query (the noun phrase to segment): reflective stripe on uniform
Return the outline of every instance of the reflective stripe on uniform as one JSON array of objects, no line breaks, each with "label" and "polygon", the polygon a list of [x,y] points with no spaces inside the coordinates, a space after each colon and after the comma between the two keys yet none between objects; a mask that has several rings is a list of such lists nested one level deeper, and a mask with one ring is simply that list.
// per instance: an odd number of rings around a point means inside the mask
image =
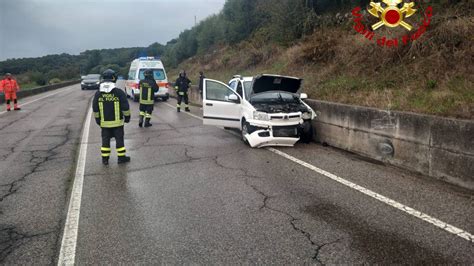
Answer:
[{"label": "reflective stripe on uniform", "polygon": [[130,116],[131,115],[131,111],[129,110],[125,111],[122,112],[124,116]]},{"label": "reflective stripe on uniform", "polygon": [[147,113],[146,115],[145,113],[145,118],[152,118],[152,115]]},{"label": "reflective stripe on uniform", "polygon": [[100,126],[104,128],[111,128],[120,127],[124,125],[124,120],[120,120],[118,121],[101,121],[101,125]]},{"label": "reflective stripe on uniform", "polygon": [[102,157],[110,157],[111,153],[111,148],[109,147],[101,147],[101,153]]},{"label": "reflective stripe on uniform", "polygon": [[105,121],[104,110],[104,104],[103,102],[99,102],[100,119],[101,119],[100,123],[100,127],[107,128],[109,128],[120,127],[124,125],[124,120],[120,118],[120,103],[118,102],[114,102],[114,112],[115,120],[113,121]]},{"label": "reflective stripe on uniform", "polygon": [[126,148],[124,147],[120,147],[122,148],[117,148],[116,151],[117,151],[117,155],[120,157],[122,157],[126,156]]},{"label": "reflective stripe on uniform", "polygon": [[119,102],[114,102],[115,119],[115,121],[116,121],[120,120],[120,106]]},{"label": "reflective stripe on uniform", "polygon": [[94,112],[94,117],[96,118],[100,118],[100,113],[98,112]]},{"label": "reflective stripe on uniform", "polygon": [[99,102],[99,108],[101,120],[101,122],[104,121],[105,117],[104,116],[104,109],[103,102]]},{"label": "reflective stripe on uniform", "polygon": [[186,94],[183,92],[179,92],[180,97],[181,96],[184,96]]},{"label": "reflective stripe on uniform", "polygon": [[140,112],[140,116],[145,116],[146,113],[144,112]]}]

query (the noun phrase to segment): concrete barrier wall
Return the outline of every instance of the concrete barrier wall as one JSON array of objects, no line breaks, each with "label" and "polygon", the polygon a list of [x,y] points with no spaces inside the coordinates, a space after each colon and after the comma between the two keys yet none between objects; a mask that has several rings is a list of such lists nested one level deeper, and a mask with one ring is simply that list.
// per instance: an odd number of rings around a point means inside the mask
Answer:
[{"label": "concrete barrier wall", "polygon": [[474,121],[450,119],[404,112],[392,112],[371,108],[362,107],[312,100],[306,102],[320,114],[314,122],[316,130],[315,139],[319,142],[359,154],[394,165],[424,174],[474,191]]},{"label": "concrete barrier wall", "polygon": [[[21,98],[38,94],[45,92],[50,91],[61,88],[80,83],[80,80],[73,80],[75,81],[71,81],[50,85],[40,87],[27,90],[22,90],[18,92],[17,93],[17,98]],[[3,93],[0,98],[0,104],[4,104],[5,100]]]},{"label": "concrete barrier wall", "polygon": [[[474,121],[460,120],[403,112],[391,112],[377,109],[313,100],[305,101],[320,115],[314,120],[315,134],[315,141],[355,153],[448,182],[474,191]],[[203,105],[198,88],[195,86],[190,89],[190,101],[197,105]]]}]

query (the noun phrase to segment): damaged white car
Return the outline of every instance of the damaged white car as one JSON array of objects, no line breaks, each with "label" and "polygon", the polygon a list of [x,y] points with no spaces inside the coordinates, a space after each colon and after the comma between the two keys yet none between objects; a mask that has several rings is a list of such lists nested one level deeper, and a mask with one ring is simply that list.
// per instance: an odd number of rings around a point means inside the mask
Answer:
[{"label": "damaged white car", "polygon": [[316,114],[303,100],[309,97],[303,93],[299,94],[302,84],[302,79],[291,77],[264,74],[256,77],[244,77],[236,76],[227,85],[219,81],[208,79],[204,79],[203,90],[203,112],[204,124],[239,129],[242,133],[242,139],[252,147],[279,146],[293,146],[297,141],[310,142],[313,137],[313,129],[311,121],[315,118]]}]

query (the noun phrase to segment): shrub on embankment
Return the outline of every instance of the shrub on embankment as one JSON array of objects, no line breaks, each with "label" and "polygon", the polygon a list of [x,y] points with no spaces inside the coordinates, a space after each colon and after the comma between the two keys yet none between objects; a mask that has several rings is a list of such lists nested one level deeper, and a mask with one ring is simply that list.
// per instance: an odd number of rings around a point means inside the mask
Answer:
[{"label": "shrub on embankment", "polygon": [[[175,70],[171,71],[171,76],[175,76],[177,69],[184,68],[196,80],[198,71],[203,70],[207,77],[228,81],[234,74],[251,75],[267,72],[298,76],[305,79],[304,90],[313,98],[323,100],[394,110],[411,111],[421,113],[468,119],[474,119],[474,48],[473,44],[474,28],[473,4],[468,2],[445,9],[440,9],[433,18],[430,28],[421,38],[405,46],[383,48],[371,43],[352,29],[353,23],[351,13],[319,16],[319,21],[326,21],[325,25],[315,27],[314,32],[289,45],[283,45],[268,40],[264,33],[257,31],[249,38],[237,44],[216,46],[205,53],[194,56],[180,64]],[[381,29],[382,34],[388,30]]]}]

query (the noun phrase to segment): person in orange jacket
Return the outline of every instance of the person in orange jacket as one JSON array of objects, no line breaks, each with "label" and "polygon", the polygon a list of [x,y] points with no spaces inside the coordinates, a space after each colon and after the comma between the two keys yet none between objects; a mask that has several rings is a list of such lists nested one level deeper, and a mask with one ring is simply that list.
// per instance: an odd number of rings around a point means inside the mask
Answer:
[{"label": "person in orange jacket", "polygon": [[11,74],[7,72],[4,79],[0,81],[0,93],[3,92],[5,93],[5,98],[7,105],[7,111],[10,111],[11,106],[10,105],[11,100],[13,100],[14,106],[14,110],[20,110],[22,109],[18,107],[17,97],[16,92],[20,90],[20,88],[17,82],[13,79]]}]

